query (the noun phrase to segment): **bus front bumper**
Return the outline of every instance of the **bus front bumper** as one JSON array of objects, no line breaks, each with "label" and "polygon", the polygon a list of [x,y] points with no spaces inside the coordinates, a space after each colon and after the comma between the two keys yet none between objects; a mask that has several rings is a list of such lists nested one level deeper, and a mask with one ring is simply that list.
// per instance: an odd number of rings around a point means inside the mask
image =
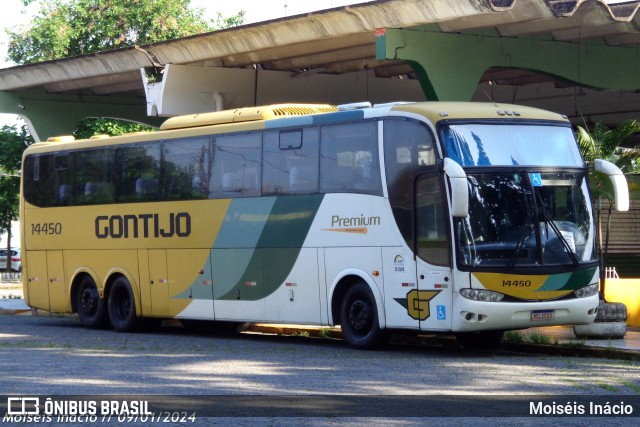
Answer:
[{"label": "bus front bumper", "polygon": [[590,324],[595,320],[599,299],[597,294],[590,297],[555,301],[533,302],[493,302],[475,301],[460,297],[454,301],[452,325],[452,332],[468,332],[488,330],[501,330],[520,329],[532,327],[581,324]]}]

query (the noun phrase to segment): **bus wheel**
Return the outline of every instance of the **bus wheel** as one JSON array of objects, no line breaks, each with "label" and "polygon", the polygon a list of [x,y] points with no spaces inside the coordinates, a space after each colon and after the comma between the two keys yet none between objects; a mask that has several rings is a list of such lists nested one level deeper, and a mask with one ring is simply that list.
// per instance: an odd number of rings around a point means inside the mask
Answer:
[{"label": "bus wheel", "polygon": [[134,330],[138,324],[138,319],[135,310],[135,302],[133,293],[130,285],[127,279],[123,277],[118,277],[113,283],[109,292],[108,301],[108,311],[110,323],[115,330],[122,332],[128,332]]},{"label": "bus wheel", "polygon": [[346,292],[341,309],[341,326],[343,335],[347,341],[352,347],[364,349],[374,348],[381,343],[385,335],[383,330],[379,326],[376,303],[374,298],[368,286],[361,282],[354,285]]},{"label": "bus wheel", "polygon": [[497,330],[495,331],[484,331],[460,333],[455,335],[458,342],[460,344],[465,348],[470,349],[491,349],[497,347],[500,343],[504,334],[504,330]]},{"label": "bus wheel", "polygon": [[106,326],[107,320],[105,302],[100,296],[96,285],[93,279],[89,276],[85,276],[80,282],[76,296],[76,305],[79,318],[82,324],[87,327],[94,328],[98,328]]}]

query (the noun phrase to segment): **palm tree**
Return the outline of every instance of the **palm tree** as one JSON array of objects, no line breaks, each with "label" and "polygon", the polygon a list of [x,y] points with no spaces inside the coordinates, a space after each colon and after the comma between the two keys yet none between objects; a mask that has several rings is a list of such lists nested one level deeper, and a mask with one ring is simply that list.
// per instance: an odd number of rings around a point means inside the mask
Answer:
[{"label": "palm tree", "polygon": [[[615,128],[611,129],[599,123],[594,126],[593,130],[589,131],[586,127],[578,126],[576,136],[581,153],[585,161],[590,164],[597,159],[602,159],[613,163],[617,166],[626,174],[640,172],[640,146],[630,149],[621,147],[622,142],[633,133],[640,133],[640,122],[636,120],[627,120]],[[615,199],[613,188],[608,177],[603,173],[591,170],[590,175],[590,181],[593,198],[598,201],[596,207],[600,250],[601,280],[603,284],[600,298],[604,300],[604,257],[608,251],[611,217]],[[608,205],[605,240],[604,247],[602,243],[602,198],[607,198]]]}]

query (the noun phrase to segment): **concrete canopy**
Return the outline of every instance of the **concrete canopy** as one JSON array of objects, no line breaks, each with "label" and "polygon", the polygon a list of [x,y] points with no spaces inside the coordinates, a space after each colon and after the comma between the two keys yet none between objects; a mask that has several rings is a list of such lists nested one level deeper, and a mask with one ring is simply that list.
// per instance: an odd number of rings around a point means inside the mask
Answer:
[{"label": "concrete canopy", "polygon": [[281,102],[317,102],[340,103],[360,101],[385,102],[397,100],[464,99],[505,101],[541,107],[566,114],[578,123],[587,120],[614,123],[640,114],[640,0],[610,6],[600,0],[381,0],[260,23],[153,44],[21,66],[0,70],[0,112],[20,114],[27,119],[38,138],[71,132],[76,122],[83,117],[117,117],[157,125],[158,117]]}]

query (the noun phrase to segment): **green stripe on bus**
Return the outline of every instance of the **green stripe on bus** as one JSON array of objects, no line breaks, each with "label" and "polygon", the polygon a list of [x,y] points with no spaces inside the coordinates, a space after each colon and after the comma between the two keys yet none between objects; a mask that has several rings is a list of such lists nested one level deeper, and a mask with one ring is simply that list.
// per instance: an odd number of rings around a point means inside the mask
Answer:
[{"label": "green stripe on bus", "polygon": [[[225,300],[258,300],[268,296],[281,286],[293,267],[323,199],[323,195],[288,196],[278,197],[266,221],[264,228],[249,262],[242,276],[228,292],[221,296],[216,293],[215,298]],[[222,283],[222,278],[213,270],[214,284]]]}]

